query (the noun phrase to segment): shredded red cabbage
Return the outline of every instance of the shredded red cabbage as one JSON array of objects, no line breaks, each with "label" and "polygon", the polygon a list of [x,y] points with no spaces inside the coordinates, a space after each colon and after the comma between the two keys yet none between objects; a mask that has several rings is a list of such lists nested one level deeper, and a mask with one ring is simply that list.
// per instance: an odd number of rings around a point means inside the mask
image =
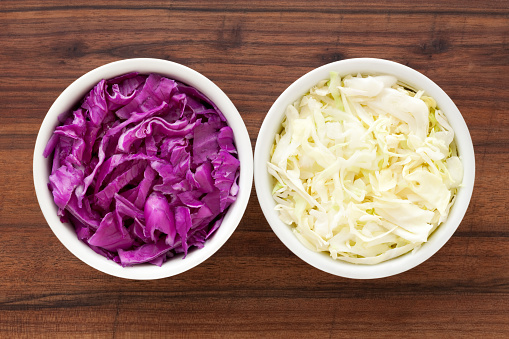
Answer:
[{"label": "shredded red cabbage", "polygon": [[48,186],[52,193],[61,221],[72,223],[79,239],[86,243],[96,252],[124,266],[145,263],[160,265],[180,252],[186,256],[190,247],[202,248],[205,242],[220,225],[228,208],[235,200],[238,192],[239,162],[232,131],[223,115],[214,103],[194,88],[156,74],[145,75],[130,73],[108,80],[102,80],[82,99],[77,107],[59,118],[60,122],[44,151],[44,157],[52,157],[52,168]]}]

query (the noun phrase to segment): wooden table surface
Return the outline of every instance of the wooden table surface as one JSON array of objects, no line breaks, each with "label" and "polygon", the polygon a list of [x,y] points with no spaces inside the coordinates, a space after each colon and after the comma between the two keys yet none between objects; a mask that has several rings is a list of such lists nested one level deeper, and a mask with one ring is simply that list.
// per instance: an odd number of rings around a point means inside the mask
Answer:
[{"label": "wooden table surface", "polygon": [[[509,1],[429,0],[424,2],[363,0],[359,1],[223,1],[220,5],[209,1],[111,1],[1,0],[0,5],[0,174],[0,337],[226,337],[452,337],[509,337],[509,220],[508,216],[509,188]],[[469,127],[476,151],[476,184],[467,215],[450,241],[433,257],[416,268],[396,276],[375,280],[350,280],[323,273],[300,260],[279,241],[264,218],[253,189],[247,210],[235,233],[217,253],[201,265],[176,277],[152,281],[134,281],[111,277],[88,266],[70,254],[49,229],[37,203],[32,180],[32,156],[37,132],[48,109],[61,91],[82,74],[105,63],[131,57],[153,57],[171,60],[192,67],[214,81],[233,101],[245,121],[254,147],[259,128],[271,104],[285,88],[306,72],[329,62],[354,57],[375,57],[393,60],[411,66],[438,83],[456,103]]]}]

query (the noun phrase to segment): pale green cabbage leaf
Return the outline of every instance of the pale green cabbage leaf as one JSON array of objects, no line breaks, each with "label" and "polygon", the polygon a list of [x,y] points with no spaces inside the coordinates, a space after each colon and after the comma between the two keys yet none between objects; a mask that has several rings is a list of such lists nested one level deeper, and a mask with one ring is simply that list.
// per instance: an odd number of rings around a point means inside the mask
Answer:
[{"label": "pale green cabbage leaf", "polygon": [[454,131],[432,97],[426,96],[423,91],[414,91],[403,85],[393,76],[347,76],[343,78],[331,71],[331,78],[320,82],[305,95],[287,108],[281,131],[276,136],[267,170],[274,178],[273,196],[281,220],[292,227],[294,233],[303,244],[314,251],[330,253],[332,258],[359,264],[376,264],[418,249],[438,226],[445,221],[463,178],[463,167],[454,142]]}]

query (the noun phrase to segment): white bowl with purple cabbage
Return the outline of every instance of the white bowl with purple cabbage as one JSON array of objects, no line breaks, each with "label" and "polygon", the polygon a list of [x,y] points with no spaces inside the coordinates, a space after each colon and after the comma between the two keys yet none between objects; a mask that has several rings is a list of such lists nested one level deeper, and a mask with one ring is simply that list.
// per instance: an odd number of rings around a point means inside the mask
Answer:
[{"label": "white bowl with purple cabbage", "polygon": [[68,250],[88,265],[113,276],[140,280],[164,278],[184,272],[200,264],[212,255],[227,241],[241,220],[251,192],[253,171],[252,150],[248,132],[238,111],[223,91],[203,75],[185,66],[165,60],[141,58],[117,61],[92,70],[75,81],[56,99],[44,119],[36,141],[33,163],[34,183],[40,207],[51,229]]}]

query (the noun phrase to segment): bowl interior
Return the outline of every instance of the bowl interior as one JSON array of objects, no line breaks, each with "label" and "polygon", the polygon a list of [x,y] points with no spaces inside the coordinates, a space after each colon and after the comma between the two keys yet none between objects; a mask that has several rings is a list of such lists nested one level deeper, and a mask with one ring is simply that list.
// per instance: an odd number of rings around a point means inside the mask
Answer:
[{"label": "bowl interior", "polygon": [[[303,260],[313,266],[326,272],[343,277],[362,279],[380,278],[400,273],[418,265],[430,257],[440,249],[452,235],[461,221],[467,209],[472,193],[475,175],[475,165],[473,145],[467,126],[461,114],[455,104],[439,86],[422,74],[404,65],[387,60],[366,58],[344,60],[328,64],[309,72],[294,82],[279,96],[270,109],[261,127],[257,140],[255,151],[255,185],[257,196],[263,212],[272,229],[283,243],[295,254]],[[438,106],[446,115],[455,133],[455,139],[464,168],[463,186],[459,188],[456,200],[451,210],[448,218],[430,237],[427,242],[418,250],[375,265],[359,265],[332,259],[328,254],[311,251],[298,240],[293,233],[291,227],[283,223],[279,218],[278,213],[274,208],[276,204],[272,197],[273,178],[266,169],[271,147],[274,141],[275,134],[280,131],[286,107],[297,100],[321,80],[329,78],[330,71],[338,72],[340,76],[360,73],[364,75],[392,75],[404,83],[417,89],[423,90],[437,101]]]},{"label": "bowl interior", "polygon": [[[165,60],[141,58],[123,60],[104,65],[89,72],[78,79],[65,89],[52,105],[42,123],[35,145],[33,161],[33,171],[36,194],[43,214],[53,232],[69,251],[84,262],[98,270],[111,275],[124,278],[141,280],[156,279],[172,276],[183,272],[198,265],[212,255],[227,241],[238,225],[244,213],[251,192],[253,176],[253,156],[250,139],[244,123],[238,111],[231,101],[221,89],[206,77],[191,69],[179,64]],[[112,261],[96,253],[87,245],[78,239],[72,225],[60,221],[57,215],[57,208],[53,201],[53,197],[47,186],[50,173],[50,160],[43,157],[43,151],[57,124],[57,116],[68,110],[95,86],[101,79],[108,79],[130,72],[138,72],[144,74],[157,73],[193,86],[214,102],[223,113],[234,132],[234,137],[240,162],[239,193],[235,202],[230,206],[221,226],[206,242],[202,249],[190,251],[185,259],[181,260],[178,256],[169,260],[160,267],[149,264],[143,264],[124,268]]]}]

